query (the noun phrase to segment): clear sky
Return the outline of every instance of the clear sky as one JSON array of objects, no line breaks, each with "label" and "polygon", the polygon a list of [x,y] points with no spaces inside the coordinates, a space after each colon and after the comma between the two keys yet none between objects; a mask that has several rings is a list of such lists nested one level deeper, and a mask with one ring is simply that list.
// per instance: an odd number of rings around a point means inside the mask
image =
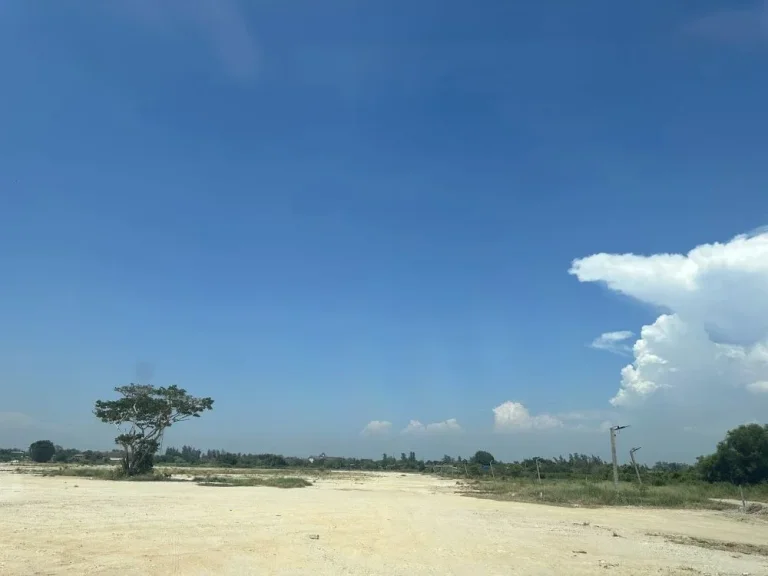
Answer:
[{"label": "clear sky", "polygon": [[768,234],[761,227],[768,223],[768,12],[762,2],[466,1],[153,0],[59,2],[6,0],[0,7],[0,445],[24,445],[42,437],[70,447],[109,447],[115,432],[91,415],[94,399],[112,397],[111,388],[137,380],[178,385],[215,399],[215,411],[173,430],[167,442],[236,450],[368,455],[415,450],[425,456],[468,454],[483,447],[502,459],[583,451],[607,454],[607,424],[631,423],[625,442],[643,446],[644,459],[689,459],[710,449],[728,427],[765,417],[768,402]]}]

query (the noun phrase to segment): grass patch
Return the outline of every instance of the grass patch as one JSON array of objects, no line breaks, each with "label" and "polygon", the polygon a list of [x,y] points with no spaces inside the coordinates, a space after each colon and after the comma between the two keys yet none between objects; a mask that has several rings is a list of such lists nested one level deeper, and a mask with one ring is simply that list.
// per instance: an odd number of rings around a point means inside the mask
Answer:
[{"label": "grass patch", "polygon": [[[177,469],[163,468],[156,468],[152,473],[128,477],[123,475],[120,467],[94,466],[71,466],[48,469],[40,472],[41,476],[56,477],[75,477],[117,481],[150,482],[189,482],[189,476],[185,479],[172,477],[182,471]],[[258,473],[238,474],[227,471],[223,473],[208,473],[204,475],[194,475],[191,480],[199,485],[208,486],[233,487],[260,486],[282,488],[299,488],[311,486],[312,482],[297,475],[276,475],[273,470],[271,474],[263,472]]]},{"label": "grass patch", "polygon": [[694,508],[723,510],[735,508],[730,504],[711,500],[712,496],[707,487],[699,485],[651,486],[640,487],[630,484],[621,484],[618,492],[610,482],[596,483],[573,481],[558,481],[544,482],[540,485],[535,483],[507,481],[475,481],[463,485],[465,495],[491,499],[542,503],[554,505],[590,507],[611,506],[639,506],[663,508]]},{"label": "grass patch", "polygon": [[43,471],[41,475],[47,477],[80,477],[96,479],[120,481],[178,481],[170,477],[169,473],[157,471],[151,473],[133,476],[125,476],[118,467],[64,467],[56,469],[51,469]]},{"label": "grass patch", "polygon": [[723,541],[673,534],[648,533],[647,536],[662,537],[672,543],[693,546],[710,549],[740,553],[747,555],[753,555],[768,556],[768,546],[764,545],[757,545],[745,543]]},{"label": "grass patch", "polygon": [[294,477],[336,478],[350,476],[363,477],[369,474],[365,472],[311,468],[255,468],[208,466],[188,466],[159,464],[155,466],[155,470],[174,475],[201,476],[227,476],[231,475],[246,476],[271,476]]},{"label": "grass patch", "polygon": [[49,469],[42,472],[41,475],[47,477],[61,476],[68,477],[80,477],[110,480],[117,480],[120,476],[119,470],[115,467],[101,467],[97,468],[93,467],[64,467],[56,469]]},{"label": "grass patch", "polygon": [[200,486],[237,487],[259,486],[264,487],[287,488],[301,488],[311,486],[312,483],[303,478],[292,476],[287,477],[265,476],[232,477],[230,476],[197,476],[192,479]]}]

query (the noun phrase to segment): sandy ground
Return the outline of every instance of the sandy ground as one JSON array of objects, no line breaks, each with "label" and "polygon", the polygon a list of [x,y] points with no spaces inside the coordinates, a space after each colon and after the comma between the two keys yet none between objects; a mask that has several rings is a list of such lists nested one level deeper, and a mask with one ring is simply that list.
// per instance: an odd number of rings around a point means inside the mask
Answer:
[{"label": "sandy ground", "polygon": [[454,494],[455,483],[425,476],[389,474],[343,475],[318,481],[314,487],[299,489],[201,487],[190,483],[130,483],[68,478],[43,478],[0,470],[0,572],[3,576],[41,574],[188,575],[430,575],[572,575],[595,574],[632,575],[768,575],[768,557],[732,553],[673,543],[647,533],[666,533],[752,544],[768,544],[768,522],[716,512],[621,509],[577,509],[475,499]]}]

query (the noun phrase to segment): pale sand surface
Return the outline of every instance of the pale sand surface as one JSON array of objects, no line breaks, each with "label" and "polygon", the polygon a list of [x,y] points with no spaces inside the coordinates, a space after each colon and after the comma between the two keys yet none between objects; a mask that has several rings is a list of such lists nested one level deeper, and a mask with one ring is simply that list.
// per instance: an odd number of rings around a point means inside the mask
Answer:
[{"label": "pale sand surface", "polygon": [[331,475],[302,490],[255,487],[203,487],[192,483],[122,482],[16,474],[0,466],[0,576],[44,574],[171,575],[390,575],[573,575],[596,574],[629,575],[768,575],[768,557],[670,543],[648,533],[665,533],[759,545],[768,545],[768,522],[731,513],[714,512],[608,508],[600,509],[569,508],[468,498],[455,493],[456,483],[428,476],[379,473]]}]

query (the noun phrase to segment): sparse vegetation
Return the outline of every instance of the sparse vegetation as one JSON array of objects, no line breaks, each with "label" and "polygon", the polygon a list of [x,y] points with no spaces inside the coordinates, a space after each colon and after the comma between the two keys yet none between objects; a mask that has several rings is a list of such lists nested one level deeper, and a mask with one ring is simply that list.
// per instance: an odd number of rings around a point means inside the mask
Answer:
[{"label": "sparse vegetation", "polygon": [[[532,458],[510,463],[499,462],[490,452],[479,450],[469,459],[447,455],[440,460],[417,460],[415,452],[401,453],[399,459],[384,453],[381,460],[320,456],[304,458],[293,458],[271,453],[248,454],[214,450],[203,451],[186,445],[181,448],[168,447],[163,455],[155,456],[163,431],[175,423],[196,417],[213,406],[213,399],[192,397],[183,389],[173,386],[166,388],[131,384],[116,389],[123,397],[113,401],[97,401],[95,414],[105,422],[130,425],[130,430],[115,439],[124,449],[118,468],[84,467],[63,467],[46,471],[43,475],[74,476],[118,480],[129,478],[152,481],[191,480],[203,486],[268,486],[291,488],[312,485],[302,475],[316,475],[342,470],[386,470],[404,472],[433,472],[460,480],[463,494],[476,497],[573,506],[644,506],[651,507],[728,509],[740,505],[742,496],[748,502],[768,503],[768,426],[753,424],[738,427],[728,432],[714,454],[699,458],[696,465],[663,462],[638,467],[643,484],[637,482],[633,468],[628,465],[619,466],[619,491],[609,482],[613,470],[609,463],[594,455],[569,454],[567,458]],[[39,462],[84,462],[95,464],[116,460],[114,454],[65,449],[47,440],[34,443],[29,450],[32,459]],[[6,461],[20,452],[0,449],[0,457]],[[159,471],[154,469],[155,462],[177,466]],[[268,471],[280,469],[279,477]]]},{"label": "sparse vegetation", "polygon": [[744,554],[768,556],[768,545],[756,545],[747,543],[723,541],[711,539],[675,534],[647,533],[648,536],[662,537],[666,540],[673,543],[684,545],[695,546],[704,548]]},{"label": "sparse vegetation", "polygon": [[173,479],[170,474],[162,472],[155,471],[143,474],[130,476],[124,474],[120,467],[94,467],[76,466],[74,467],[63,467],[44,470],[40,475],[47,476],[57,476],[80,477],[107,480],[148,481],[172,481]]},{"label": "sparse vegetation", "polygon": [[63,476],[80,477],[106,479],[119,479],[117,467],[61,467],[54,469],[48,469],[41,472],[41,476]]},{"label": "sparse vegetation", "polygon": [[[552,505],[594,507],[605,506],[637,506],[667,508],[699,508],[725,510],[736,508],[735,504],[716,500],[720,498],[734,498],[735,494],[734,487],[715,486],[702,483],[667,486],[649,486],[641,487],[623,482],[618,492],[610,482],[560,481],[547,481],[542,484],[509,480],[475,480],[461,484],[461,492],[468,496],[493,499],[543,503]],[[762,497],[768,490],[755,490],[757,496]]]},{"label": "sparse vegetation", "polygon": [[265,471],[247,474],[233,474],[226,471],[212,471],[208,474],[182,478],[181,475],[189,472],[188,470],[156,469],[148,473],[130,476],[124,474],[120,467],[91,466],[68,466],[42,470],[41,476],[54,476],[77,477],[106,480],[178,482],[193,482],[203,486],[241,487],[252,486],[258,486],[282,488],[298,488],[312,486],[312,482],[303,477],[296,475],[276,475]]},{"label": "sparse vegetation", "polygon": [[244,477],[222,476],[197,476],[193,479],[198,485],[205,486],[234,487],[255,487],[298,488],[312,486],[312,483],[303,478],[294,476],[250,476]]}]

